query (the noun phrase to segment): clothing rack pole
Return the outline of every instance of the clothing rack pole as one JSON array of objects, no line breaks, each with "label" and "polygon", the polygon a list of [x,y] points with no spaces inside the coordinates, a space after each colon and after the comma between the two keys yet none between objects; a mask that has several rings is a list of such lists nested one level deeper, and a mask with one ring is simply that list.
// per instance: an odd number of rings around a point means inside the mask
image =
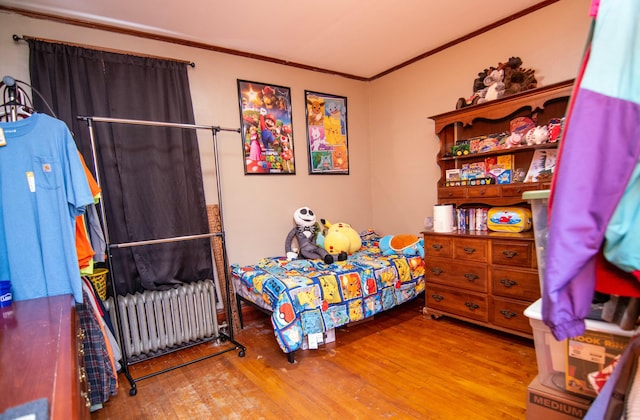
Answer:
[{"label": "clothing rack pole", "polygon": [[[217,142],[217,133],[223,129],[219,128],[214,128],[212,133],[213,139],[214,155],[215,169],[216,173],[217,191],[219,207],[219,213],[221,229],[222,252],[224,273],[226,295],[227,299],[226,316],[229,324],[229,336],[230,340],[234,341],[234,334],[232,326],[233,322],[233,317],[231,307],[231,292],[229,276],[227,267],[229,266],[226,248],[226,243],[222,202],[222,193],[221,189],[218,151]],[[227,131],[236,131],[240,133],[240,129],[236,130],[225,129]]]},{"label": "clothing rack pole", "polygon": [[17,90],[15,84],[12,86],[7,86],[8,96],[9,94],[10,112],[10,121],[16,121],[17,119],[17,108],[16,104]]},{"label": "clothing rack pole", "polygon": [[18,87],[16,83],[16,80],[9,76],[5,76],[2,80],[2,85],[5,89],[8,95],[8,102],[5,103],[9,105],[8,121],[14,122],[17,121],[18,110],[17,108],[19,104],[18,97]]},{"label": "clothing rack pole", "polygon": [[[100,117],[77,116],[78,120],[85,120],[88,125],[91,145],[92,159],[97,184],[102,186],[97,161],[97,153],[93,123],[99,122],[154,126],[159,127],[171,127],[197,130],[202,129],[211,130],[214,144],[214,162],[216,169],[216,178],[221,231],[212,233],[192,235],[115,244],[110,243],[107,222],[102,199],[100,203],[101,215],[104,230],[109,268],[113,276],[111,249],[170,242],[182,241],[217,236],[222,238],[222,254],[224,267],[224,279],[226,294],[226,312],[228,335],[218,330],[214,338],[231,342],[235,346],[188,362],[183,363],[134,379],[129,372],[126,349],[122,351],[123,371],[131,386],[129,393],[132,397],[137,394],[136,382],[145,379],[183,367],[237,349],[239,357],[245,357],[246,347],[234,340],[230,293],[230,283],[229,274],[227,269],[228,259],[226,251],[225,232],[222,214],[222,199],[217,147],[217,131],[231,131],[241,133],[240,129],[234,129],[211,126],[153,121]],[[115,283],[112,278],[112,291],[114,299],[114,308],[117,319],[119,336],[121,343],[125,343],[120,312],[117,300],[118,295]]]},{"label": "clothing rack pole", "polygon": [[[121,348],[122,360],[122,370],[131,386],[130,395],[134,395],[138,392],[135,384],[135,380],[130,373],[126,352],[124,348],[125,339],[123,331],[123,323],[121,320],[121,314],[119,305],[117,303],[117,291],[115,283],[113,279],[114,272],[112,262],[112,254],[110,244],[110,238],[103,200],[99,200],[100,216],[103,228],[103,232],[106,245],[105,250],[107,254],[106,259],[109,271],[112,275],[111,288],[114,299],[114,312],[116,316],[116,321],[118,328],[118,336]],[[92,119],[86,120],[88,126],[91,149],[91,156],[96,182],[99,186],[103,185],[98,167],[97,154],[97,150],[94,137],[94,128]]]}]

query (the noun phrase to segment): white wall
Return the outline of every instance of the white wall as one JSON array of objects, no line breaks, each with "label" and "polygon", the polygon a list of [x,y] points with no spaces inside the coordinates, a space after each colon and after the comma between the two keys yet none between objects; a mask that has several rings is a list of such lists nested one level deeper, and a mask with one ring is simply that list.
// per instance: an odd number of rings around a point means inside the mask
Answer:
[{"label": "white wall", "polygon": [[[358,230],[374,228],[381,234],[420,232],[425,216],[431,215],[436,196],[435,184],[440,175],[435,160],[438,146],[430,116],[453,109],[457,98],[471,95],[472,82],[478,71],[515,55],[523,59],[525,67],[535,68],[541,85],[575,77],[586,39],[589,22],[587,11],[591,0],[562,0],[535,13],[454,47],[370,83],[219,53],[0,12],[0,76],[9,75],[28,82],[28,45],[22,42],[16,44],[10,37],[17,34],[192,61],[197,64],[189,73],[196,123],[233,128],[240,127],[236,80],[242,79],[291,87],[296,175],[244,176],[240,134],[221,131],[218,137],[225,229],[230,263],[251,264],[263,256],[284,254],[284,239],[293,225],[292,212],[302,205],[311,206],[319,216],[333,222],[348,221]],[[305,124],[304,90],[311,90],[348,97],[350,176],[308,175]],[[209,132],[199,132],[207,203],[217,202],[212,139]]]},{"label": "white wall", "polygon": [[588,12],[591,0],[562,0],[538,11],[434,55],[370,83],[370,137],[374,215],[373,225],[380,231],[395,233],[417,233],[422,229],[425,216],[431,216],[437,199],[436,184],[440,174],[436,161],[439,145],[433,123],[428,117],[453,110],[458,98],[471,96],[473,81],[483,69],[507,60],[510,56],[519,56],[523,61],[523,67],[534,69],[540,86],[575,78],[586,42],[590,22]]},{"label": "white wall", "polygon": [[[333,222],[348,221],[357,229],[372,227],[373,215],[371,201],[368,99],[366,83],[322,73],[307,71],[265,62],[193,48],[73,26],[0,12],[0,76],[8,75],[29,82],[28,45],[23,42],[15,43],[11,37],[16,34],[193,61],[196,65],[189,73],[196,124],[238,128],[240,123],[237,89],[237,78],[291,87],[296,175],[244,175],[241,136],[236,133],[221,131],[218,137],[225,231],[230,262],[251,263],[264,256],[284,254],[284,241],[293,224],[292,213],[299,207],[306,205],[312,207],[319,216]],[[350,158],[350,176],[308,175],[304,94],[305,89],[348,97],[348,119]],[[212,137],[209,131],[200,131],[199,136],[207,203],[217,203]]]}]

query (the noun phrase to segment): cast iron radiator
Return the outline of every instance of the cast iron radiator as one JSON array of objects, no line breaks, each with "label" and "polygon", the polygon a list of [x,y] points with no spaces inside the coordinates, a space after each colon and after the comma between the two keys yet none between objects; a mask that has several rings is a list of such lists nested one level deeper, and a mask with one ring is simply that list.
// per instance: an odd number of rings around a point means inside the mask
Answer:
[{"label": "cast iron radiator", "polygon": [[[218,338],[218,325],[216,305],[216,288],[213,280],[205,280],[182,285],[172,289],[160,291],[147,291],[118,297],[119,311],[124,343],[120,343],[120,347],[129,359],[139,361],[167,353],[178,348],[185,347]],[[115,336],[120,338],[112,296],[104,302],[115,329]]]}]

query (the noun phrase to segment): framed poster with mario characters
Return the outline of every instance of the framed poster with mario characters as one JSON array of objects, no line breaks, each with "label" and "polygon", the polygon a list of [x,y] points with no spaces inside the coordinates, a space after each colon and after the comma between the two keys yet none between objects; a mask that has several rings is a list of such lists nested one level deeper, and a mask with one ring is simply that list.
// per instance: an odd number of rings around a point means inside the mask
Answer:
[{"label": "framed poster with mario characters", "polygon": [[295,167],[290,88],[276,85],[248,81],[237,79],[239,100],[242,143],[245,175],[262,174],[295,174]]}]

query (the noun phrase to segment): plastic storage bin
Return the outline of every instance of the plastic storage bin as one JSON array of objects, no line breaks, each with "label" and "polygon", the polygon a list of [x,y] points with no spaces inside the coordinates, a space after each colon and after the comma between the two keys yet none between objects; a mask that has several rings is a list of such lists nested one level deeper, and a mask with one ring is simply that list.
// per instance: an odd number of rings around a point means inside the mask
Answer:
[{"label": "plastic storage bin", "polygon": [[548,201],[550,190],[536,190],[523,193],[523,199],[527,200],[531,206],[534,234],[539,275],[541,292],[543,291],[543,275],[545,267],[546,248],[548,233],[547,223]]},{"label": "plastic storage bin", "polygon": [[534,342],[540,382],[546,386],[593,398],[597,395],[589,381],[588,375],[605,369],[617,355],[621,354],[630,339],[638,331],[631,331],[623,330],[616,324],[588,319],[585,321],[586,331],[584,335],[561,341],[556,340],[549,329],[542,320],[542,300],[538,299],[525,310],[524,314],[528,317],[533,330]]},{"label": "plastic storage bin", "polygon": [[[609,366],[615,357],[623,351],[629,340],[636,332],[623,330],[616,324],[589,319],[585,320],[586,331],[582,336],[560,341],[556,340],[552,333],[542,320],[542,302],[540,298],[523,312],[528,317],[533,330],[534,342],[540,382],[546,386],[593,398],[596,394],[589,377],[598,373]],[[548,206],[549,190],[526,191],[522,197],[531,204],[534,234],[541,292],[544,288],[544,275],[546,264],[546,252],[548,233]]]}]

